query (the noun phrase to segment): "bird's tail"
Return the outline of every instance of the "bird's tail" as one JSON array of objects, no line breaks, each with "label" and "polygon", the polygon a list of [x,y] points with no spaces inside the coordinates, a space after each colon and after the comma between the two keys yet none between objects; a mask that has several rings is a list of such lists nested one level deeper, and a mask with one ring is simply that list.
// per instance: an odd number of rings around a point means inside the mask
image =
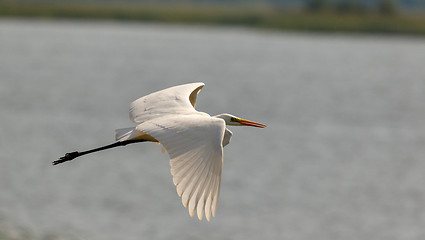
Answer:
[{"label": "bird's tail", "polygon": [[129,128],[116,129],[115,132],[115,137],[116,141],[120,141],[120,142],[128,140],[132,137],[133,137],[132,134],[135,129],[134,127],[131,127]]}]

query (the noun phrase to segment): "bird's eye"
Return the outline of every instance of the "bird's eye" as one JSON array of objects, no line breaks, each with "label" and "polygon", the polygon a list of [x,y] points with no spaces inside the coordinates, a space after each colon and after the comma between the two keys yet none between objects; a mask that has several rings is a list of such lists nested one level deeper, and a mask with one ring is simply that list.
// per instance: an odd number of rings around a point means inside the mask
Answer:
[{"label": "bird's eye", "polygon": [[236,122],[238,120],[236,118],[232,117],[231,117],[230,121],[232,122]]}]

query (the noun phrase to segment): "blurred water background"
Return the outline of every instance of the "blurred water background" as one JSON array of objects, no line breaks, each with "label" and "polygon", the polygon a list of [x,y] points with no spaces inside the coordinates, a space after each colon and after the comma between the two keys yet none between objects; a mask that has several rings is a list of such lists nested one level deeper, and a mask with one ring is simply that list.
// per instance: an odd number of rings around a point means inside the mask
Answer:
[{"label": "blurred water background", "polygon": [[[296,240],[363,239],[408,240],[425,239],[425,124],[425,43],[422,38],[398,36],[286,33],[247,29],[135,23],[2,19],[0,26],[0,239],[128,239],[287,239]],[[176,193],[169,171],[168,159],[154,143],[136,144],[86,156],[69,163],[53,167],[50,163],[67,152],[87,149],[114,142],[114,129],[132,126],[127,113],[129,103],[139,97],[170,86],[202,80],[206,85],[198,98],[197,109],[212,114],[226,112],[269,125],[266,129],[234,128],[232,142],[225,150],[221,194],[216,218],[209,222],[190,218]]]}]

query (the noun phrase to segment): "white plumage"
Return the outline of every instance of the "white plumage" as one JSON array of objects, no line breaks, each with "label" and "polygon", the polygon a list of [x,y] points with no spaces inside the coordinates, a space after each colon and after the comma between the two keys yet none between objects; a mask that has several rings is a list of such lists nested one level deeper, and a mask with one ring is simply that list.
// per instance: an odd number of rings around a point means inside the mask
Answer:
[{"label": "white plumage", "polygon": [[196,98],[204,83],[192,83],[169,88],[140,98],[131,103],[129,114],[131,120],[138,124],[133,130],[121,135],[117,140],[130,140],[135,139],[146,134],[151,136],[164,146],[170,157],[171,174],[173,175],[173,182],[176,186],[178,195],[182,197],[182,204],[189,209],[189,213],[193,217],[196,207],[198,217],[201,221],[205,212],[206,218],[209,222],[211,214],[215,216],[218,200],[221,181],[223,148],[222,143],[226,126],[224,119],[214,118],[207,114],[195,111]]}]

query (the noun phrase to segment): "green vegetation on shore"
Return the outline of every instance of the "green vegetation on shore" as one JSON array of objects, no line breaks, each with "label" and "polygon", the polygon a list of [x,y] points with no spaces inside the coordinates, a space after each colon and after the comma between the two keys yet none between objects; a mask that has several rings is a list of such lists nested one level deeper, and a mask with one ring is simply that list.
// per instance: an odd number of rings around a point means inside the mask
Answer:
[{"label": "green vegetation on shore", "polygon": [[103,19],[160,22],[175,23],[186,23],[220,25],[232,25],[285,30],[319,31],[334,32],[354,32],[387,33],[425,35],[425,15],[406,15],[400,14],[388,16],[375,13],[353,13],[343,14],[328,11],[312,12],[299,10],[289,11],[267,7],[242,7],[220,6],[186,5],[158,5],[116,4],[91,4],[65,3],[37,4],[5,2],[0,1],[0,17],[52,18],[79,19]]}]

